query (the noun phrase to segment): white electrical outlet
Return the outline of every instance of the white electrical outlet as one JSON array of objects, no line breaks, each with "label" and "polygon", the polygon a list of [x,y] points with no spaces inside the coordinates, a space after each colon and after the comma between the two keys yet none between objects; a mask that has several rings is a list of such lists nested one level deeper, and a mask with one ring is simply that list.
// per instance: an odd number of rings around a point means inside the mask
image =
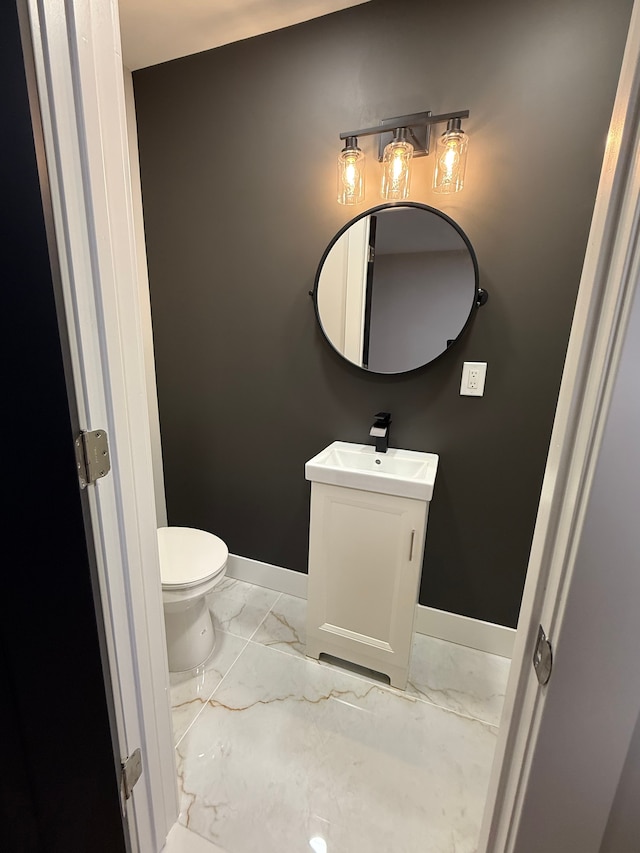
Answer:
[{"label": "white electrical outlet", "polygon": [[483,396],[487,367],[487,363],[477,362],[464,362],[463,367],[460,394],[468,396]]}]

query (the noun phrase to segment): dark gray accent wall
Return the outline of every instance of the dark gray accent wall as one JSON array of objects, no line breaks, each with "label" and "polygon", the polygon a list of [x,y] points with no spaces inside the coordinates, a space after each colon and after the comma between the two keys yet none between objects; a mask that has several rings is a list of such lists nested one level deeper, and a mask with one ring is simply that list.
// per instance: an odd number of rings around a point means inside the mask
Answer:
[{"label": "dark gray accent wall", "polygon": [[[429,521],[420,601],[433,607],[512,626],[516,623],[564,358],[631,7],[631,0],[506,0],[431,2],[377,0],[325,18],[134,73],[169,521],[216,531],[234,553],[305,572],[307,562],[309,486],[304,479],[304,462],[334,439],[366,443],[374,412],[392,411],[391,445],[439,453],[441,460]],[[433,157],[416,161],[411,198],[439,208],[458,222],[473,244],[490,302],[478,313],[459,344],[433,365],[402,377],[370,376],[342,360],[327,344],[316,324],[310,293],[323,248],[353,213],[335,202],[335,166],[340,132],[425,108],[440,112],[469,108],[471,137],[465,190],[449,198],[430,191]],[[488,361],[487,387],[483,399],[458,396],[463,360]],[[373,143],[365,144],[369,158],[367,208],[378,204]]]}]

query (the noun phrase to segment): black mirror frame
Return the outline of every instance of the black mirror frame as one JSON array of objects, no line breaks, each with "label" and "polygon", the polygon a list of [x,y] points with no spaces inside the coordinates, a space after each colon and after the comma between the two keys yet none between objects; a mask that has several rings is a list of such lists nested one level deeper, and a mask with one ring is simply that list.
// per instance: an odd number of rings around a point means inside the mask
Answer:
[{"label": "black mirror frame", "polygon": [[[324,338],[334,351],[349,365],[368,374],[387,376],[396,376],[414,372],[434,363],[449,352],[452,347],[462,336],[469,325],[476,309],[486,303],[488,299],[487,291],[479,287],[479,269],[476,255],[470,240],[460,226],[450,217],[436,208],[417,202],[402,201],[398,202],[383,204],[367,209],[350,220],[336,233],[323,253],[316,272],[313,290],[309,293],[312,297],[317,322]],[[434,358],[416,367],[405,371],[385,372],[371,370],[356,364],[345,357],[334,345],[327,335],[320,319],[318,304],[318,289],[320,277],[325,260],[335,244],[346,231],[355,223],[366,216],[388,209],[406,207],[419,209],[435,214],[443,219],[455,229],[463,240],[469,252],[473,264],[475,280],[475,291],[469,313],[461,329],[456,338],[448,341],[446,349]]]}]

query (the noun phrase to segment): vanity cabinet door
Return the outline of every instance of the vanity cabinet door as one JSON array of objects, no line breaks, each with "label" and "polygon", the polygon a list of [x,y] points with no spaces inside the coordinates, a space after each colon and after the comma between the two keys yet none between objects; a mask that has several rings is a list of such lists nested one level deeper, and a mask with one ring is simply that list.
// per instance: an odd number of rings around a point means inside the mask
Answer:
[{"label": "vanity cabinet door", "polygon": [[307,654],[316,658],[323,652],[387,674],[393,685],[403,688],[406,684],[413,629],[413,623],[421,571],[428,506],[427,502],[313,482],[312,486],[309,566]]}]

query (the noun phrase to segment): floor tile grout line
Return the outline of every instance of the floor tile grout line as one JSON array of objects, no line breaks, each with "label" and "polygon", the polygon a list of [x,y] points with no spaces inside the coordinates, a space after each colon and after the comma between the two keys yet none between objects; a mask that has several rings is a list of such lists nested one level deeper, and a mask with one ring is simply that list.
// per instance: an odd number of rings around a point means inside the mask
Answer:
[{"label": "floor tile grout line", "polygon": [[[276,597],[265,613],[261,618],[258,624],[248,637],[244,636],[235,632],[229,628],[223,628],[218,624],[218,618],[216,617],[215,610],[210,605],[211,614],[216,623],[216,630],[221,630],[230,635],[243,640],[249,640],[253,637],[275,605],[280,599],[282,594],[274,590],[269,590],[265,587],[261,587],[244,581],[239,581],[234,578],[234,585],[243,585],[239,588],[246,587],[252,589],[262,589],[266,591],[274,593]],[[232,595],[230,599],[240,603],[244,606],[247,602],[240,596],[237,598]],[[229,624],[234,621],[238,614],[229,620]],[[218,596],[219,600],[223,596]]]},{"label": "floor tile grout line", "polygon": [[[461,718],[477,722],[494,728],[498,728],[499,723],[495,723],[472,714],[459,711],[437,703],[419,694],[412,694],[395,688],[391,685],[345,669],[345,673],[378,687],[392,695],[397,695],[402,698],[420,702],[456,715]],[[315,663],[320,666],[328,664],[324,662],[308,657],[304,654],[298,654],[254,640],[255,635],[284,593],[280,593],[275,601],[249,639],[250,643],[291,656],[300,658],[311,663]],[[413,634],[415,640],[416,632]]]},{"label": "floor tile grout line", "polygon": [[454,715],[460,718],[479,723],[497,731],[501,722],[496,723],[487,721],[487,720],[457,711],[454,709],[439,705],[429,700],[416,696],[411,696],[412,699],[435,708]]},{"label": "floor tile grout line", "polygon": [[[264,623],[269,614],[271,613],[276,605],[287,593],[279,592],[268,587],[264,587],[252,583],[248,581],[241,581],[234,579],[234,583],[245,585],[244,586],[254,589],[262,589],[277,593],[277,597],[258,625],[249,638],[249,641],[255,642],[253,638],[259,629]],[[418,632],[414,631],[412,643],[415,643],[416,639],[424,637],[430,640],[435,640],[439,643],[449,645],[450,641],[444,640],[440,638],[430,637],[427,635],[423,635]],[[480,655],[491,657],[500,657],[487,652],[483,652],[479,650],[471,649],[469,650]],[[377,683],[389,690],[398,689],[385,684],[382,682],[372,681],[372,683]],[[414,697],[430,704],[438,705],[428,700],[424,700],[419,696]],[[476,718],[471,715],[468,718],[477,719],[486,722],[480,718]],[[367,681],[366,677],[356,674],[356,677],[365,678]],[[228,631],[229,634],[234,632]],[[460,716],[467,716],[463,714]]]},{"label": "floor tile grout line", "polygon": [[[226,678],[228,674],[235,665],[242,654],[245,650],[249,642],[246,638],[235,638],[243,640],[243,644],[241,649],[235,657],[221,679],[206,700],[202,702],[202,706],[194,718],[176,743],[174,749],[177,749],[184,737],[191,728],[206,707],[220,685]],[[229,632],[220,632],[224,634]]]},{"label": "floor tile grout line", "polygon": [[[423,704],[443,712],[471,722],[476,722],[497,732],[499,728],[499,722],[495,723],[439,705],[425,698],[404,692],[383,683],[349,671],[334,669],[344,675],[353,677],[373,687],[378,687],[388,695],[395,696],[399,699]],[[297,658],[305,663],[331,670],[331,666],[324,662],[305,656],[294,655],[281,649],[270,647],[258,642],[246,640],[242,649],[224,675],[196,716],[176,744],[176,750],[179,744],[217,692],[229,674],[249,645],[260,647],[269,651],[275,651],[287,656]]]},{"label": "floor tile grout line", "polygon": [[209,697],[202,710],[206,707],[224,682],[231,671],[239,660],[242,655],[246,650],[249,644],[250,640],[247,639],[240,653],[238,654],[233,663],[229,668],[212,693]]},{"label": "floor tile grout line", "polygon": [[339,672],[344,675],[351,676],[370,685],[378,687],[386,693],[409,701],[422,703],[470,721],[477,722],[498,730],[499,724],[469,713],[465,713],[457,710],[434,702],[423,696],[406,692],[385,683],[346,669],[342,670],[327,663],[301,654],[291,652],[250,639],[247,644],[278,652],[289,657],[293,657],[308,663]]},{"label": "floor tile grout line", "polygon": [[[416,693],[414,694],[408,694],[418,701],[437,707],[442,708],[464,718],[474,720],[491,726],[498,727],[499,723],[493,722],[484,718],[484,717],[474,715],[471,711],[461,711],[438,703],[422,694]],[[502,707],[499,714],[502,715]],[[413,689],[417,690],[414,685]]]},{"label": "floor tile grout line", "polygon": [[[253,640],[257,633],[285,593],[277,593],[277,596],[254,630],[248,638],[240,637],[230,631],[224,632],[244,641],[243,647],[203,705],[176,744],[176,748],[198,718],[206,706],[216,693],[250,643],[254,646],[258,646],[309,662],[330,669],[330,665],[325,662],[311,658],[304,655]],[[344,669],[344,675],[350,675],[370,685],[376,686],[389,695],[395,695],[402,699],[419,702],[452,714],[460,718],[478,722],[483,725],[497,730],[499,723],[492,722],[470,713],[466,713],[438,704],[418,693],[408,693],[383,682],[365,676],[359,673]],[[256,588],[255,584],[244,582],[247,587]]]},{"label": "floor tile grout line", "polygon": [[[229,853],[227,851],[217,845],[209,839],[195,830],[182,823],[178,821],[182,828],[196,837],[206,843],[207,847],[211,849],[211,853]],[[191,847],[191,844],[188,845]]]},{"label": "floor tile grout line", "polygon": [[241,656],[246,650],[252,638],[269,614],[281,596],[281,592],[275,600],[252,634],[250,638],[238,638],[246,640],[245,641],[241,651],[236,657],[231,665],[227,670],[222,678],[204,704],[202,709],[198,713],[197,718],[202,712],[206,706],[210,701],[223,683]]},{"label": "floor tile grout line", "polygon": [[[203,704],[193,720],[176,744],[175,749],[196,721],[213,696],[224,681],[229,673],[233,668],[242,654],[246,649],[250,641],[269,614],[275,605],[280,599],[282,594],[278,593],[275,599],[252,633],[249,638],[241,637],[229,631],[224,631],[217,625],[216,630],[221,633],[225,633],[238,639],[244,641],[242,648],[211,693]],[[239,583],[246,583],[247,587],[256,588],[256,585],[245,582],[239,582],[234,579],[234,586]]]},{"label": "floor tile grout line", "polygon": [[251,642],[251,641],[272,611],[275,606],[282,597],[282,593],[279,593],[276,598],[263,617],[249,638],[247,642]]}]

